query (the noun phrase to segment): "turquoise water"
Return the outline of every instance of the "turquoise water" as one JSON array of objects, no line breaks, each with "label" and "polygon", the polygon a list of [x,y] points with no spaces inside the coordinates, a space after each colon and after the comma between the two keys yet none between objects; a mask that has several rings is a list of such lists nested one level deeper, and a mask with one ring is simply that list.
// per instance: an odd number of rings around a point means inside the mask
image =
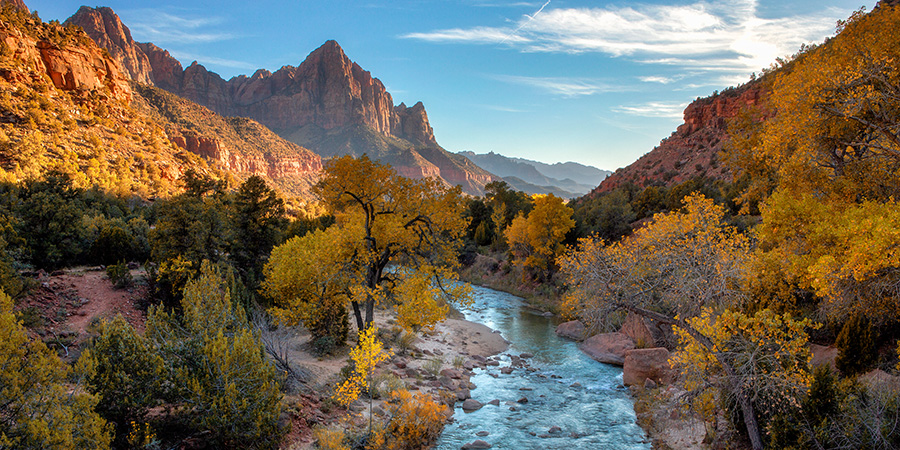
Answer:
[{"label": "turquoise water", "polygon": [[[494,449],[592,449],[647,450],[651,448],[642,429],[637,426],[632,401],[627,390],[621,387],[622,369],[594,361],[583,354],[574,342],[557,337],[553,320],[526,310],[520,298],[484,287],[473,287],[475,298],[473,306],[463,312],[467,320],[478,322],[501,332],[502,336],[511,342],[510,347],[501,357],[501,367],[510,365],[509,354],[531,353],[535,356],[527,360],[535,372],[519,368],[507,375],[501,374],[498,366],[477,370],[471,381],[478,386],[470,395],[486,405],[479,410],[467,413],[457,406],[454,416],[455,422],[447,425],[437,445],[437,449],[459,449],[464,444],[480,439],[492,444]],[[495,399],[500,400],[500,407],[486,404]],[[549,434],[550,427],[560,427],[560,432]],[[479,431],[489,432],[488,436],[476,436]],[[528,399],[527,403],[517,403],[524,397]]]}]

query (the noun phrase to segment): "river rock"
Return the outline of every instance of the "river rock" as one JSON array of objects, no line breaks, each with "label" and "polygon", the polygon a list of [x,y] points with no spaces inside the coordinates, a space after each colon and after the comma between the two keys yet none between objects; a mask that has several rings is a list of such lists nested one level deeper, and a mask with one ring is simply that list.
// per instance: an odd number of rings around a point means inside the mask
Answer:
[{"label": "river rock", "polygon": [[558,426],[552,426],[548,431],[549,434],[557,434],[561,433],[562,429]]},{"label": "river rock", "polygon": [[499,399],[494,399],[487,403],[494,406],[499,406],[500,404],[500,403]]},{"label": "river rock", "polygon": [[482,403],[474,399],[469,398],[464,401],[462,405],[462,409],[467,412],[474,411],[479,409],[483,407]]},{"label": "river rock", "polygon": [[534,355],[532,353],[524,352],[519,355],[519,357],[522,359],[526,359],[533,358]]},{"label": "river rock", "polygon": [[489,435],[490,433],[487,431],[481,430],[483,431],[478,431],[476,434],[476,436],[480,437],[484,437]]},{"label": "river rock", "polygon": [[461,372],[455,369],[453,369],[447,368],[449,369],[444,369],[439,373],[442,375],[452,379],[458,380],[462,378],[463,376]]},{"label": "river rock", "polygon": [[638,348],[651,348],[663,345],[665,341],[665,337],[663,331],[651,320],[639,315],[633,313],[629,313],[626,318],[620,329],[620,333],[624,334],[633,340]]},{"label": "river rock", "polygon": [[487,449],[491,448],[492,445],[482,440],[475,440],[474,442],[466,444],[461,447],[462,450]]},{"label": "river rock", "polygon": [[461,389],[456,391],[456,396],[459,401],[464,401],[470,398],[471,396],[469,389]]},{"label": "river rock", "polygon": [[592,358],[600,362],[621,366],[623,365],[626,352],[635,348],[633,340],[623,333],[603,333],[591,337],[585,340],[581,346],[582,351]]},{"label": "river rock", "polygon": [[674,376],[674,371],[668,363],[669,353],[667,349],[658,346],[658,348],[640,349],[629,350],[625,354],[623,369],[623,384],[626,386],[640,386],[644,384],[645,380],[650,379],[654,381],[657,385],[670,385]]},{"label": "river rock", "polygon": [[585,325],[579,320],[575,320],[573,321],[565,322],[559,325],[556,330],[556,334],[562,337],[578,341],[584,340],[586,332],[587,331]]}]

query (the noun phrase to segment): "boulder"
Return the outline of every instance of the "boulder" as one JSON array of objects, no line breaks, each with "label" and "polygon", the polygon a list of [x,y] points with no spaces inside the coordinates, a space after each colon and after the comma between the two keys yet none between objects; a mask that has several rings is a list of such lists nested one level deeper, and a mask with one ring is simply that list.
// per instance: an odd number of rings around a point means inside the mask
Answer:
[{"label": "boulder", "polygon": [[635,348],[634,341],[626,335],[622,333],[603,333],[591,337],[585,340],[581,345],[581,350],[592,358],[600,362],[621,366],[623,365],[626,352]]},{"label": "boulder", "polygon": [[578,341],[584,340],[586,332],[587,331],[585,326],[580,320],[575,320],[573,321],[565,322],[559,325],[556,330],[556,334],[562,337]]},{"label": "boulder", "polygon": [[483,407],[482,403],[474,399],[469,398],[462,402],[462,409],[467,412],[474,411],[479,409]]},{"label": "boulder", "polygon": [[636,347],[641,348],[650,348],[660,346],[665,343],[665,338],[663,332],[654,322],[649,319],[633,313],[629,313],[619,331],[628,336],[636,343]]},{"label": "boulder", "polygon": [[492,447],[492,445],[482,440],[475,440],[474,442],[466,444],[461,447],[462,450],[479,449],[488,449]]},{"label": "boulder", "polygon": [[654,381],[658,385],[670,385],[674,377],[675,372],[668,363],[669,351],[661,346],[656,348],[642,349],[635,349],[625,352],[623,371],[623,383],[626,387],[634,385],[641,386],[649,379]]},{"label": "boulder", "polygon": [[825,346],[814,344],[810,344],[811,359],[810,363],[810,367],[814,368],[823,365],[829,365],[832,371],[837,373],[836,362],[835,362],[839,352],[837,348],[832,346]]}]

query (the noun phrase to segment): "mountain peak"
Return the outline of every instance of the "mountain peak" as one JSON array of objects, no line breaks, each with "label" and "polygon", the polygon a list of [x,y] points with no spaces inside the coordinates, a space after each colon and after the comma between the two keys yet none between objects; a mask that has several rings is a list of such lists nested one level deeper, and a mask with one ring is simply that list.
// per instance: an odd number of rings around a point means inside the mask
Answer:
[{"label": "mountain peak", "polygon": [[83,6],[64,23],[78,25],[90,36],[95,40],[100,47],[107,49],[112,57],[120,63],[131,79],[146,84],[151,84],[151,65],[149,59],[137,46],[127,26],[123,24],[115,12],[110,7],[100,7],[94,8]]}]

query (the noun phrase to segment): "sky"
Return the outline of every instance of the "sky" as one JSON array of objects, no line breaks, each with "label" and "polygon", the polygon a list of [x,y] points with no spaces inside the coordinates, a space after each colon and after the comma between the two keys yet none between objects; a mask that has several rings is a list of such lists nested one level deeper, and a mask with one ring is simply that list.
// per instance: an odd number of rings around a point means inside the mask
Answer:
[{"label": "sky", "polygon": [[[572,161],[612,170],[630,164],[671,134],[682,121],[683,108],[694,99],[743,83],[779,58],[794,54],[803,43],[818,43],[833,35],[836,23],[861,7],[871,10],[876,0],[667,0],[631,1],[537,0],[409,0],[315,1],[175,0],[135,1],[108,0],[105,4],[117,12],[138,42],[152,42],[166,49],[186,67],[195,60],[226,79],[262,68],[273,72],[284,65],[298,66],[308,54],[331,38],[338,42],[350,58],[383,82],[397,104],[423,102],[438,143],[450,151],[492,152],[550,163]],[[76,12],[82,3],[68,0],[24,0],[44,20],[64,20]]]}]

